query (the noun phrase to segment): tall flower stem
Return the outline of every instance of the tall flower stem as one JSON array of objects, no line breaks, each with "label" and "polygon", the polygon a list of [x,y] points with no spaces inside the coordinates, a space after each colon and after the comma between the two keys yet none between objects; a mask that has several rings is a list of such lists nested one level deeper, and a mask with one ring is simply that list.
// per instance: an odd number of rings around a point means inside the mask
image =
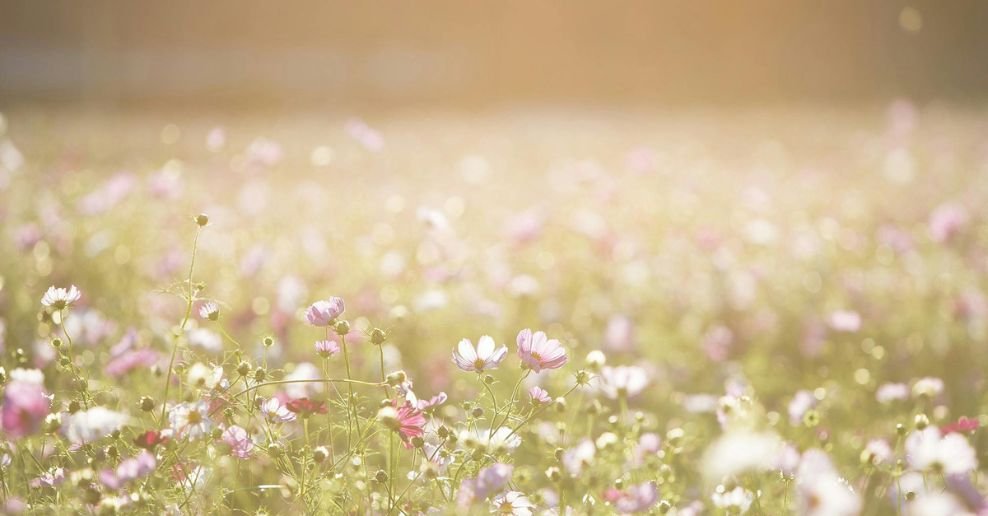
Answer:
[{"label": "tall flower stem", "polygon": [[165,420],[168,395],[171,382],[173,369],[178,349],[179,338],[184,331],[191,315],[194,301],[194,289],[192,280],[198,245],[198,241],[202,230],[202,226],[198,224],[194,240],[192,255],[187,279],[188,287],[188,291],[187,306],[185,315],[179,328],[175,335],[167,372],[161,413],[160,424],[165,425]]}]

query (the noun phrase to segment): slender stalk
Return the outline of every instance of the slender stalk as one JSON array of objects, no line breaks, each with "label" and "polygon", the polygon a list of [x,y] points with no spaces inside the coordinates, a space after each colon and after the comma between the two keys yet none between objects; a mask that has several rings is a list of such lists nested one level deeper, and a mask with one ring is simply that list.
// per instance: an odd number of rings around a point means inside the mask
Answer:
[{"label": "slender stalk", "polygon": [[160,423],[163,425],[165,421],[168,394],[171,382],[173,369],[178,349],[178,338],[184,331],[191,315],[194,298],[194,292],[192,279],[197,252],[199,238],[203,227],[198,225],[194,240],[192,256],[187,279],[188,287],[188,295],[186,312],[173,343],[171,354],[168,367],[162,404]]}]

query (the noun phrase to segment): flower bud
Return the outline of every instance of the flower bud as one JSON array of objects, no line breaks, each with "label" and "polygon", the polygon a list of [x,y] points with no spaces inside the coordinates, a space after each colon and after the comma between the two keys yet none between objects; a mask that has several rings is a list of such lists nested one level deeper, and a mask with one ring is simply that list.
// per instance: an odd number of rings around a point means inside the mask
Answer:
[{"label": "flower bud", "polygon": [[395,387],[399,386],[407,380],[407,376],[405,372],[401,370],[390,373],[386,377],[386,381],[390,386]]},{"label": "flower bud", "polygon": [[209,222],[209,217],[205,214],[199,214],[194,219],[196,223],[199,227],[203,227],[206,226]]},{"label": "flower bud", "polygon": [[387,473],[383,470],[378,470],[375,474],[374,478],[376,482],[383,484],[388,482],[389,477]]},{"label": "flower bud", "polygon": [[397,411],[391,406],[381,408],[378,412],[377,419],[385,426],[396,431],[400,428]]},{"label": "flower bud", "polygon": [[149,412],[153,410],[155,406],[155,402],[152,397],[147,396],[143,396],[139,402],[140,409],[145,412]]},{"label": "flower bud", "polygon": [[313,451],[313,461],[317,464],[324,462],[329,456],[329,450],[324,446],[318,446]]},{"label": "flower bud", "polygon": [[237,368],[237,372],[241,377],[245,377],[250,374],[251,368],[250,364],[245,361],[241,361]]},{"label": "flower bud", "polygon": [[377,345],[381,345],[386,342],[387,338],[387,334],[383,330],[379,328],[373,328],[370,333],[370,339],[373,344]]},{"label": "flower bud", "polygon": [[334,326],[334,330],[338,335],[343,336],[347,335],[350,331],[350,324],[345,320],[338,320]]},{"label": "flower bud", "polygon": [[929,419],[926,415],[921,413],[916,415],[914,423],[916,429],[921,431],[928,427],[930,423]]}]

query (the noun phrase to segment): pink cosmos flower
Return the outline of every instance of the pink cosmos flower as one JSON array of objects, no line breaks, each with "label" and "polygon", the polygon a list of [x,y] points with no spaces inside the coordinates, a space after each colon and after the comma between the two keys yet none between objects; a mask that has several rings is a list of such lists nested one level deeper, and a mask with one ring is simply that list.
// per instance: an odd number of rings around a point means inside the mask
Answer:
[{"label": "pink cosmos flower", "polygon": [[624,490],[619,490],[613,487],[605,491],[603,498],[607,501],[612,503],[619,512],[623,514],[648,511],[658,500],[658,491],[655,482],[644,482],[640,484],[631,486]]},{"label": "pink cosmos flower", "polygon": [[238,458],[245,459],[249,457],[254,447],[254,443],[245,429],[236,425],[232,425],[223,431],[222,436],[222,440],[231,447],[231,454]]},{"label": "pink cosmos flower", "polygon": [[538,405],[542,404],[546,404],[552,401],[552,399],[549,395],[547,391],[538,386],[534,386],[528,391],[530,396],[533,403]]},{"label": "pink cosmos flower", "polygon": [[119,377],[124,375],[135,369],[149,367],[155,364],[159,358],[158,352],[150,348],[139,348],[141,349],[128,350],[110,359],[104,367],[104,371],[108,376],[115,377]]},{"label": "pink cosmos flower", "polygon": [[10,438],[22,438],[35,432],[48,414],[50,409],[50,402],[44,391],[41,383],[27,380],[14,380],[7,385],[4,391],[2,413],[0,413],[0,419],[4,433]]},{"label": "pink cosmos flower", "polygon": [[566,363],[568,359],[565,350],[556,339],[548,339],[544,332],[539,331],[533,334],[530,329],[523,329],[517,337],[518,354],[522,361],[524,366],[537,373],[545,369],[557,369]]},{"label": "pink cosmos flower", "polygon": [[937,207],[931,214],[929,220],[929,231],[932,239],[939,243],[944,243],[950,240],[956,235],[961,232],[968,223],[970,219],[970,215],[965,207],[957,203],[949,202]]},{"label": "pink cosmos flower", "polygon": [[395,403],[396,417],[398,424],[398,431],[405,447],[406,448],[413,448],[410,442],[412,438],[424,436],[424,426],[426,423],[426,418],[420,410],[410,404],[406,403],[399,405]]},{"label": "pink cosmos flower", "polygon": [[507,353],[506,345],[496,349],[496,343],[492,337],[485,335],[480,338],[475,349],[469,339],[464,339],[459,342],[458,349],[453,351],[452,357],[455,364],[464,371],[474,371],[480,373],[486,370],[496,369]]},{"label": "pink cosmos flower", "polygon": [[345,307],[343,299],[339,297],[332,297],[327,300],[316,301],[306,310],[306,318],[309,324],[316,326],[328,326],[334,322],[338,317],[344,313]]},{"label": "pink cosmos flower", "polygon": [[341,348],[335,340],[329,339],[317,341],[315,344],[315,348],[318,355],[324,358],[328,358],[340,352]]},{"label": "pink cosmos flower", "polygon": [[105,469],[100,472],[100,480],[103,485],[112,490],[118,490],[129,482],[144,477],[153,472],[157,465],[156,457],[147,451],[143,451],[134,457],[123,460],[115,470]]},{"label": "pink cosmos flower", "polygon": [[447,401],[448,397],[445,392],[441,392],[428,400],[417,400],[416,405],[417,409],[421,411],[427,411],[438,406],[443,404]]},{"label": "pink cosmos flower", "polygon": [[508,464],[498,463],[478,471],[476,478],[462,480],[458,497],[458,501],[461,506],[468,506],[476,501],[481,500],[501,491],[507,485],[511,478],[513,471],[513,466]]}]

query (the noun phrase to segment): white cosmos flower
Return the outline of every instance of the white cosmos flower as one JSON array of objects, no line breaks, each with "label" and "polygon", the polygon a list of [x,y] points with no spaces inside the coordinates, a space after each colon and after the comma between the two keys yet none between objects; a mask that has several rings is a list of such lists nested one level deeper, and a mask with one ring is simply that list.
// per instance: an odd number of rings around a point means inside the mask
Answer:
[{"label": "white cosmos flower", "polygon": [[10,371],[10,380],[37,384],[38,385],[43,385],[44,381],[44,375],[42,371],[37,369],[31,369],[17,368]]},{"label": "white cosmos flower", "polygon": [[168,414],[169,422],[171,428],[178,437],[186,437],[193,440],[208,434],[212,428],[212,422],[209,417],[209,411],[208,404],[202,401],[192,403],[184,403],[177,405],[170,410]]},{"label": "white cosmos flower", "polygon": [[491,507],[491,513],[502,514],[507,514],[515,516],[529,516],[533,514],[533,510],[535,506],[524,494],[518,491],[511,491],[498,495],[492,500]]},{"label": "white cosmos flower", "polygon": [[649,383],[647,372],[643,368],[636,366],[622,366],[613,367],[607,365],[601,369],[599,385],[599,389],[608,397],[612,399],[616,399],[623,396],[630,398],[640,393]]},{"label": "white cosmos flower", "polygon": [[219,384],[223,376],[223,368],[219,366],[208,366],[198,361],[190,367],[186,376],[187,382],[191,385],[198,388],[213,389]]},{"label": "white cosmos flower", "polygon": [[704,453],[701,465],[701,470],[708,481],[717,482],[728,476],[736,475],[749,470],[762,470],[769,469],[782,449],[782,444],[777,435],[770,433],[758,433],[746,431],[734,431],[725,434],[707,448]]},{"label": "white cosmos flower", "polygon": [[565,451],[562,460],[564,466],[569,473],[575,476],[580,474],[584,468],[590,466],[593,462],[596,452],[596,448],[593,442],[589,439],[584,439],[576,446]]},{"label": "white cosmos flower", "polygon": [[105,437],[118,430],[129,422],[130,418],[127,414],[113,411],[103,407],[94,407],[87,410],[77,412],[69,416],[64,425],[64,431],[67,439],[74,444],[83,444],[95,441],[101,438]]},{"label": "white cosmos flower", "polygon": [[726,510],[730,514],[746,514],[754,500],[754,494],[751,492],[739,486],[729,491],[727,491],[723,485],[718,485],[711,498],[715,507]]},{"label": "white cosmos flower", "polygon": [[496,369],[506,356],[508,350],[506,346],[496,347],[496,343],[492,337],[485,335],[479,338],[476,349],[469,339],[464,339],[459,342],[457,349],[452,352],[453,361],[461,370],[480,372]]},{"label": "white cosmos flower", "polygon": [[73,285],[68,288],[57,288],[51,285],[42,298],[41,303],[46,307],[52,308],[56,310],[62,310],[81,298],[81,293],[77,287]]},{"label": "white cosmos flower", "polygon": [[961,474],[966,474],[977,468],[978,464],[976,453],[967,440],[961,434],[953,433],[942,437],[939,429],[931,426],[921,431],[914,431],[906,439],[906,454],[910,466],[917,470],[940,472],[948,475]]}]

